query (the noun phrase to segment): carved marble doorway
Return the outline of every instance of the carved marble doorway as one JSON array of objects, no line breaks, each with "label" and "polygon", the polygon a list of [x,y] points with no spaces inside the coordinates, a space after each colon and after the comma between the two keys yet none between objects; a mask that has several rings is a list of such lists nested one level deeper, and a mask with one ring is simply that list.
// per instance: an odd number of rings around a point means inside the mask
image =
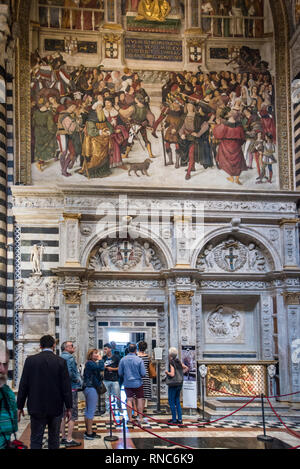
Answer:
[{"label": "carved marble doorway", "polygon": [[[169,344],[168,331],[168,316],[165,312],[164,304],[129,304],[127,303],[103,304],[96,302],[90,302],[88,315],[89,347],[95,347],[102,349],[105,343],[109,341],[109,333],[114,331],[125,332],[132,334],[144,334],[144,339],[148,345],[147,353],[152,356],[155,347],[163,347],[163,359],[162,370],[164,371],[167,361],[167,353]],[[153,385],[153,393],[155,394],[157,386]]]}]

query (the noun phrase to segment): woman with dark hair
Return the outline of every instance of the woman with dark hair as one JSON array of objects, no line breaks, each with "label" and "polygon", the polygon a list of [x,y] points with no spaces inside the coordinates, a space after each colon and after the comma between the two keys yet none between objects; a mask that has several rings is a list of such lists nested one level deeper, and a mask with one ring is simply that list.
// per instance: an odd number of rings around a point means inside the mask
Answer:
[{"label": "woman with dark hair", "polygon": [[139,341],[141,342],[138,342],[138,353],[137,355],[143,360],[146,371],[146,376],[142,378],[143,383],[144,397],[145,401],[144,402],[144,411],[147,407],[147,400],[152,398],[151,382],[149,374],[149,370],[150,358],[148,354],[146,353],[147,347],[147,343],[143,341]]},{"label": "woman with dark hair", "polygon": [[98,401],[98,393],[97,391],[100,387],[102,383],[102,377],[101,373],[104,369],[104,363],[100,356],[98,349],[92,349],[88,351],[87,357],[87,361],[85,365],[84,372],[83,384],[86,401],[85,419],[86,431],[84,434],[84,439],[91,440],[101,437],[92,431],[93,421],[94,416],[96,409]]},{"label": "woman with dark hair", "polygon": [[[178,350],[174,347],[169,348],[169,372],[167,369],[165,372],[167,376],[166,383],[168,386],[168,400],[172,415],[172,419],[167,422],[170,424],[177,424],[182,425],[182,413],[180,401],[180,394],[182,389],[183,381],[183,374],[188,371],[188,367],[183,364],[178,358]],[[178,418],[177,420],[176,415]]]}]

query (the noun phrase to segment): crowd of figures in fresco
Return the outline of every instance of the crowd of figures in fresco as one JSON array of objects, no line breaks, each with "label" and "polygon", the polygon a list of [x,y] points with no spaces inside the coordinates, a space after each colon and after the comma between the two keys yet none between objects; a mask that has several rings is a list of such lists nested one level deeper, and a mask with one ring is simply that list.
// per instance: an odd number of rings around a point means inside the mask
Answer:
[{"label": "crowd of figures in fresco", "polygon": [[[105,72],[102,67],[94,68],[67,68],[60,53],[42,58],[36,53],[33,57],[31,88],[32,120],[32,160],[40,171],[47,170],[52,161],[60,161],[62,175],[67,178],[74,174],[71,170],[76,162],[77,172],[89,178],[108,177],[113,176],[115,167],[127,170],[129,175],[149,175],[147,169],[154,158],[159,156],[162,165],[169,166],[170,171],[186,166],[185,179],[189,180],[197,168],[217,168],[226,172],[230,181],[241,185],[240,176],[243,171],[256,171],[256,183],[272,182],[273,166],[276,161],[276,135],[274,89],[272,78],[264,62],[260,63],[260,69],[252,67],[252,71],[231,72],[227,71],[204,73],[200,69],[196,72],[169,73],[169,79],[163,86],[160,112],[157,107],[154,114],[151,104],[151,99],[139,74],[128,69]],[[154,155],[152,148],[156,138],[161,140],[160,156]],[[133,149],[138,150],[143,159],[132,158]],[[248,71],[251,69],[251,61],[247,60]],[[243,69],[241,59],[239,69]]]}]

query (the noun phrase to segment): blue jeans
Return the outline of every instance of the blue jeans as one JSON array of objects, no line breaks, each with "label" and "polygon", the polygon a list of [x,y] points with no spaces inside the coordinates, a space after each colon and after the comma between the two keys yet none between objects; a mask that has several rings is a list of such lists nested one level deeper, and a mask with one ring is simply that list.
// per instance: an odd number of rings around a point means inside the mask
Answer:
[{"label": "blue jeans", "polygon": [[85,417],[90,420],[91,420],[95,417],[94,416],[98,402],[98,394],[95,388],[91,387],[87,387],[84,389],[84,393],[86,400],[86,404]]},{"label": "blue jeans", "polygon": [[180,402],[180,395],[182,387],[182,385],[178,385],[180,386],[169,386],[168,389],[168,400],[172,415],[172,420],[175,421],[177,420],[176,414],[176,410],[177,410],[178,420],[182,420],[182,414]]},{"label": "blue jeans", "polygon": [[119,400],[121,395],[120,392],[120,386],[118,381],[110,381],[104,380],[103,382],[107,389],[107,391],[105,394],[105,407],[107,412],[109,412],[110,408],[109,400],[109,396],[115,396],[119,399],[115,399],[118,408],[121,409],[122,405],[120,400]]}]

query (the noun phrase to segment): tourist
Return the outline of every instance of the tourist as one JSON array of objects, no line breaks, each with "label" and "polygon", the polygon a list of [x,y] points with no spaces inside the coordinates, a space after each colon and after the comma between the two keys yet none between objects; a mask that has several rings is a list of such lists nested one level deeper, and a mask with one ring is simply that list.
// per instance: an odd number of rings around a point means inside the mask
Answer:
[{"label": "tourist", "polygon": [[16,433],[18,429],[17,411],[17,407],[14,393],[13,392],[6,383],[7,379],[9,359],[9,354],[4,341],[1,340],[0,343],[0,430],[0,449],[4,449],[7,447],[7,443],[10,441],[11,435]]},{"label": "tourist", "polygon": [[48,426],[48,449],[58,449],[60,444],[60,428],[63,411],[65,404],[67,423],[70,419],[72,410],[72,390],[66,361],[55,354],[56,344],[55,339],[49,335],[45,335],[40,340],[41,353],[26,358],[19,386],[17,402],[19,422],[24,412],[23,410],[27,399],[27,407],[31,422],[31,449],[42,449],[43,437],[46,426]]},{"label": "tourist", "polygon": [[61,346],[61,350],[62,352],[61,357],[66,360],[67,365],[70,378],[71,382],[72,392],[72,414],[71,418],[68,423],[68,428],[67,439],[65,432],[65,420],[63,417],[61,428],[61,433],[62,437],[61,442],[67,447],[74,447],[79,446],[82,444],[72,439],[72,436],[75,422],[78,418],[78,389],[82,387],[82,382],[75,358],[74,357],[75,348],[72,341],[65,341]]},{"label": "tourist", "polygon": [[182,413],[180,401],[180,395],[182,387],[183,381],[183,373],[189,370],[177,357],[178,353],[176,348],[172,347],[169,350],[169,365],[170,371],[165,371],[167,376],[166,383],[168,386],[168,400],[172,415],[172,419],[167,422],[170,424],[182,424]]},{"label": "tourist", "polygon": [[138,344],[138,356],[143,360],[146,372],[146,376],[142,378],[144,395],[144,406],[143,413],[147,407],[147,400],[152,398],[151,383],[149,372],[150,357],[149,356],[146,352],[147,348],[147,343],[141,340]]},{"label": "tourist", "polygon": [[120,390],[118,370],[120,359],[119,355],[116,353],[112,353],[112,346],[109,342],[104,345],[104,354],[103,358],[104,364],[104,384],[107,390],[105,397],[105,409],[108,414],[110,410],[110,396],[114,396],[117,401],[117,405],[120,411],[122,410]]},{"label": "tourist", "polygon": [[132,409],[134,409],[134,399],[138,400],[137,401],[137,407],[138,415],[141,415],[143,410],[144,404],[144,395],[142,378],[146,376],[146,372],[143,360],[136,355],[137,348],[136,344],[131,343],[129,346],[129,351],[128,355],[122,358],[120,362],[118,371],[119,375],[124,378],[124,385],[125,391],[127,398],[127,405],[128,419],[131,424],[132,422]]},{"label": "tourist", "polygon": [[98,349],[92,349],[88,351],[87,357],[87,361],[85,365],[84,372],[84,380],[83,384],[86,401],[85,419],[86,431],[84,435],[84,439],[88,440],[92,440],[101,436],[96,434],[98,433],[92,431],[93,421],[98,401],[98,395],[100,392],[102,381],[102,377],[101,373],[104,369],[104,363],[100,356]]}]

